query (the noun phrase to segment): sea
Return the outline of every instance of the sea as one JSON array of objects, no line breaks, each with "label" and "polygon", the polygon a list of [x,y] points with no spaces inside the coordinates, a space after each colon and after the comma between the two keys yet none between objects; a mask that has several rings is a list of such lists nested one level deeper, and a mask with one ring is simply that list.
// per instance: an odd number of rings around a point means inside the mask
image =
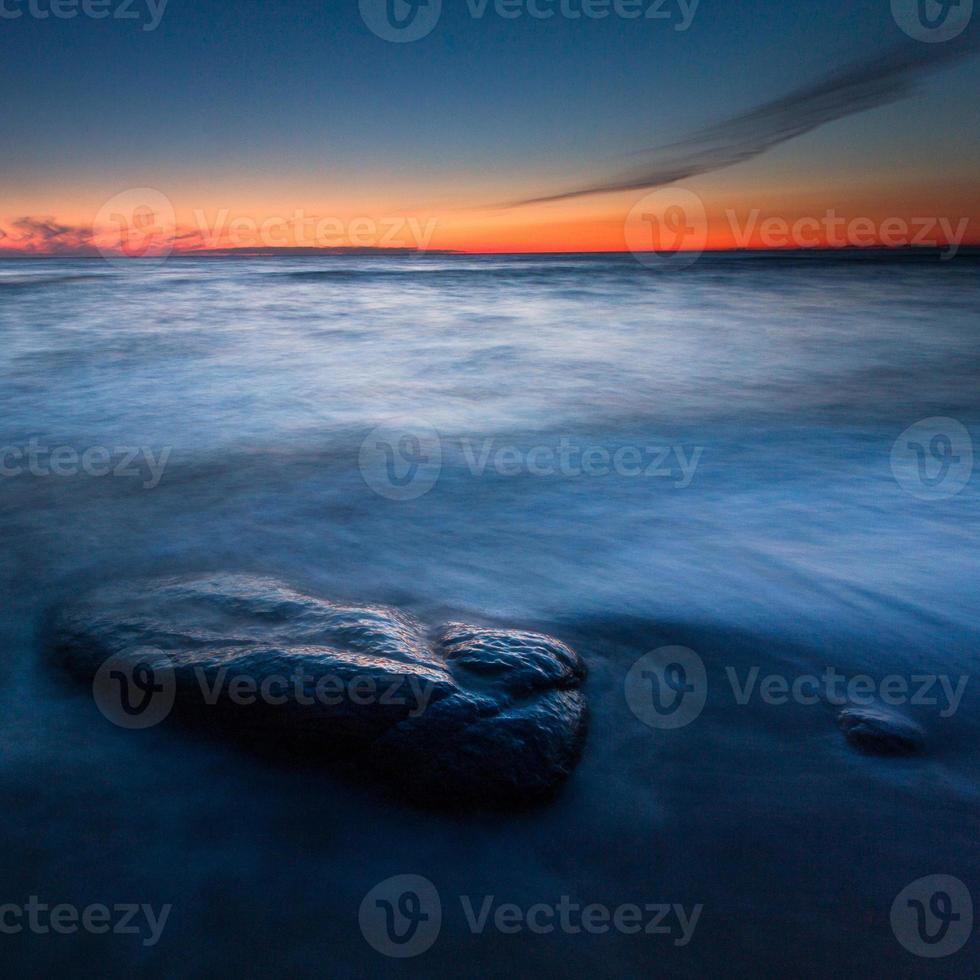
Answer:
[{"label": "sea", "polygon": [[[684,269],[651,268],[630,255],[371,255],[133,260],[46,258],[0,261],[0,954],[8,977],[176,978],[563,977],[964,978],[978,973],[980,937],[971,908],[924,893],[925,931],[909,934],[907,896],[937,875],[947,899],[963,884],[980,905],[980,479],[972,466],[980,431],[980,254],[851,250],[839,253],[709,253]],[[589,731],[580,762],[554,800],[505,812],[424,807],[330,768],[265,756],[174,725],[127,731],[103,715],[88,686],[66,677],[43,649],[44,625],[61,604],[99,583],[212,570],[265,574],[329,599],[392,605],[431,625],[456,620],[548,632],[575,648],[588,666]],[[400,949],[366,930],[361,906],[373,888],[397,875],[425,879],[438,897],[439,913],[408,919],[425,948]],[[838,727],[842,706],[882,703],[920,728],[924,744],[909,756],[860,751]],[[638,704],[637,661],[670,647],[679,663],[700,664],[698,702],[676,717]],[[170,908],[160,934],[27,923],[30,900],[47,905]],[[560,905],[601,910],[561,923]]]}]

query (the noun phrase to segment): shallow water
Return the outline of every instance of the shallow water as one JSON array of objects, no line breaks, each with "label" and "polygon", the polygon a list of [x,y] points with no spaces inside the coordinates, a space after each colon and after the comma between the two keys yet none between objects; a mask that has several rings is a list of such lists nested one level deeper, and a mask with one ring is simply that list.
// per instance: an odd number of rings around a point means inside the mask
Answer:
[{"label": "shallow water", "polygon": [[[0,799],[5,804],[0,901],[173,903],[160,943],[145,949],[134,936],[3,936],[17,963],[41,975],[252,976],[497,975],[640,976],[969,976],[979,938],[945,960],[915,958],[897,942],[888,921],[892,900],[910,881],[934,872],[960,877],[980,900],[975,824],[979,795],[977,681],[972,677],[954,713],[928,703],[903,708],[927,730],[927,751],[909,760],[860,756],[841,738],[831,704],[738,704],[726,671],[798,678],[832,667],[846,676],[972,675],[978,644],[980,482],[969,472],[961,430],[948,427],[957,461],[936,488],[893,466],[898,437],[919,420],[941,417],[980,434],[980,260],[851,256],[827,258],[707,256],[689,270],[661,276],[626,258],[604,256],[171,260],[161,267],[77,259],[0,263],[0,448],[10,448],[0,482],[3,586]],[[544,629],[574,645],[588,662],[592,722],[584,759],[559,799],[547,807],[506,817],[420,812],[329,772],[276,764],[167,726],[135,734],[109,725],[86,690],[65,682],[42,657],[35,634],[49,608],[88,582],[202,568],[262,571],[331,597],[392,603],[434,623],[454,618]],[[691,943],[675,947],[670,936],[470,933],[458,897],[521,903],[704,903]],[[417,960],[387,960],[369,947],[357,927],[360,899],[379,880],[402,872],[428,876],[443,895],[444,921],[437,943]],[[629,666],[645,651],[676,643],[694,649],[707,665],[705,711],[680,730],[651,729],[631,712],[622,689]],[[112,475],[98,476],[71,456],[104,447]],[[47,450],[65,446],[57,476]]]}]

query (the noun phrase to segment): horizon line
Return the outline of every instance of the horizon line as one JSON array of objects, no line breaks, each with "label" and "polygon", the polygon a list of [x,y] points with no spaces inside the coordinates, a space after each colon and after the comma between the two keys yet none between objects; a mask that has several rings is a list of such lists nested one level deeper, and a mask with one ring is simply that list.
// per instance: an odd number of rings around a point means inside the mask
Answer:
[{"label": "horizon line", "polygon": [[[209,259],[311,257],[423,257],[526,255],[660,255],[656,250],[604,249],[418,249],[399,247],[358,247],[330,246],[318,247],[270,246],[223,249],[201,249],[142,256],[130,256],[111,252],[103,253],[96,250],[75,253],[27,251],[0,248],[0,260],[51,259],[90,259],[116,262],[165,261],[172,259]],[[844,245],[782,246],[766,248],[746,247],[706,247],[698,249],[678,248],[675,254],[698,252],[708,254],[767,254],[771,255],[843,253],[949,253],[949,244],[914,244],[886,245],[877,243],[870,245]],[[980,250],[980,239],[961,243],[955,251]]]}]

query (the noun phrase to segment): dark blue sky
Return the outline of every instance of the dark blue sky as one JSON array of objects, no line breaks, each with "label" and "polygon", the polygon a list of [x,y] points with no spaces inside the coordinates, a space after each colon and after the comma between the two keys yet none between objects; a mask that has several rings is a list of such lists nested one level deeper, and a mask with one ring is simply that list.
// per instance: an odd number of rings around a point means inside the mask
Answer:
[{"label": "dark blue sky", "polygon": [[[701,0],[688,31],[678,32],[677,0],[667,0],[674,20],[503,19],[491,10],[474,20],[465,0],[444,0],[440,22],[426,38],[412,43],[390,44],[369,31],[354,0],[253,2],[170,0],[157,30],[145,32],[145,0],[133,0],[143,20],[0,19],[0,83],[5,91],[0,159],[8,208],[50,203],[57,214],[72,197],[143,184],[196,187],[205,194],[222,185],[258,199],[288,188],[290,198],[314,192],[403,201],[412,194],[479,203],[490,193],[529,191],[573,177],[630,151],[672,140],[806,83],[839,64],[872,55],[905,38],[894,21],[888,0],[838,6],[793,0]],[[980,67],[975,59],[936,76],[915,99],[836,122],[741,167],[741,181],[782,184],[789,180],[857,184],[872,179],[965,181],[980,166]],[[28,0],[4,0],[9,9]]]}]

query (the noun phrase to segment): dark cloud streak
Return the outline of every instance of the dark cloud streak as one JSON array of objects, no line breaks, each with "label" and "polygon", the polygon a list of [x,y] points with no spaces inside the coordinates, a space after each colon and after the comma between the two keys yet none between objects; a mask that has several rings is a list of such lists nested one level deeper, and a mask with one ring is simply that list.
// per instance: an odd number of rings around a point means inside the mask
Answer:
[{"label": "dark cloud streak", "polygon": [[922,76],[977,52],[976,42],[960,39],[942,44],[911,43],[899,46],[871,61],[847,65],[812,83],[728,120],[705,129],[677,143],[632,154],[645,159],[631,169],[576,188],[512,202],[512,207],[566,200],[596,194],[656,188],[732,166],[758,156],[779,145],[836,120],[898,101],[912,94]]}]

